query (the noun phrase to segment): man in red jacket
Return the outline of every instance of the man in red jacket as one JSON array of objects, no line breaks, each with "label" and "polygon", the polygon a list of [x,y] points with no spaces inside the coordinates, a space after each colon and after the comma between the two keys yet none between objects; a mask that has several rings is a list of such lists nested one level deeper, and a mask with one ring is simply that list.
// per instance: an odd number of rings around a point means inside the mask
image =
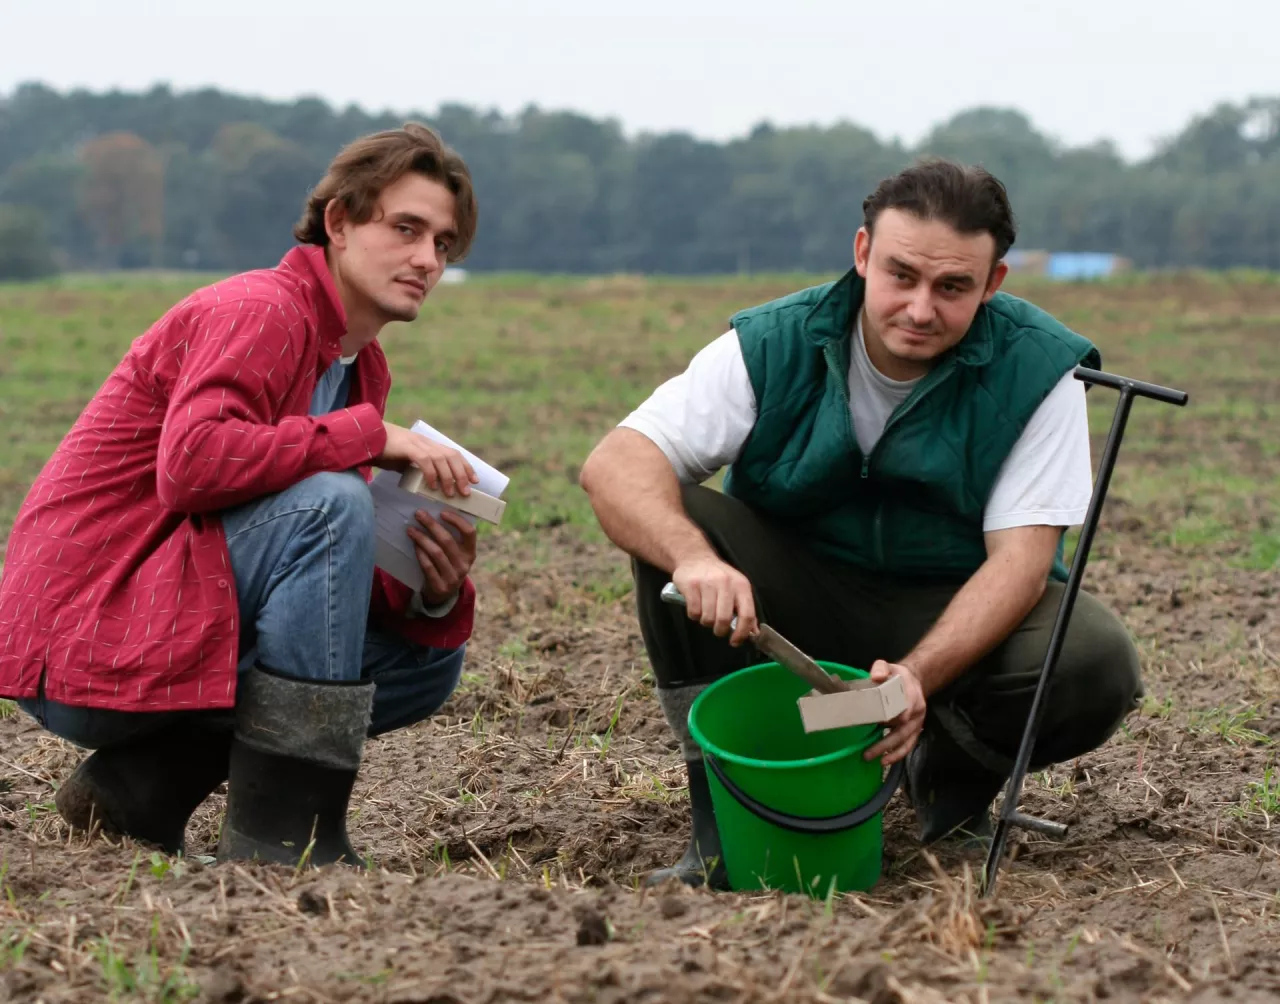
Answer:
[{"label": "man in red jacket", "polygon": [[467,494],[476,476],[460,454],[383,420],[391,377],[376,336],[388,321],[412,321],[447,265],[464,257],[475,234],[477,207],[467,166],[430,129],[414,124],[360,139],[342,151],[312,193],[294,233],[300,243],[275,268],[236,275],[191,294],[136,340],[46,464],[22,506],[11,534],[0,589],[0,688],[52,732],[93,751],[56,793],[59,812],[76,828],[101,828],[180,851],[189,814],[225,779],[230,785],[219,856],[316,863],[355,859],[344,818],[366,737],[421,721],[439,708],[458,682],[474,609],[475,530],[460,518],[419,516],[412,536],[426,584],[416,593],[375,567],[371,468],[422,468],[431,487]]}]

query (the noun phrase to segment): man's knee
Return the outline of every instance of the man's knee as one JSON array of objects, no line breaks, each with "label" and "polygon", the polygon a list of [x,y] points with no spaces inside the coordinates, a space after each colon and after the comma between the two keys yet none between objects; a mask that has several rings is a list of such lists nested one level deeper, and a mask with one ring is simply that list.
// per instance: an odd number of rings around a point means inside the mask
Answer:
[{"label": "man's knee", "polygon": [[1058,671],[1056,690],[1064,691],[1059,697],[1069,709],[1072,726],[1088,744],[1097,745],[1105,741],[1140,703],[1143,693],[1140,658],[1131,636],[1118,617],[1097,600],[1081,593],[1072,618]]},{"label": "man's knee", "polygon": [[374,532],[374,509],[371,492],[365,480],[354,472],[323,472],[311,476],[295,486],[295,491],[306,496],[312,505],[323,512],[330,525],[357,539],[372,539]]},{"label": "man's knee", "polygon": [[703,485],[695,484],[685,484],[681,490],[682,502],[686,513],[692,522],[705,532],[713,533],[731,520],[744,518],[751,512],[742,501]]},{"label": "man's knee", "polygon": [[415,724],[430,717],[440,710],[456,689],[461,679],[465,661],[466,645],[450,650],[425,648],[406,644],[399,658],[375,669],[369,677],[376,685],[374,704],[368,735],[374,736]]}]

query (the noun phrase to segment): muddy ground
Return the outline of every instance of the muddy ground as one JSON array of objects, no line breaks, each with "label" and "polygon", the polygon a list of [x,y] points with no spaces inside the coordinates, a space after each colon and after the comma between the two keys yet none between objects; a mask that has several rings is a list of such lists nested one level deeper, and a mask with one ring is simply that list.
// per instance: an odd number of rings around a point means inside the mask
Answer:
[{"label": "muddy ground", "polygon": [[[215,844],[221,795],[203,806],[190,831],[190,861],[167,862],[143,848],[72,836],[49,807],[53,789],[79,755],[17,715],[2,723],[5,968],[0,999],[72,1001],[114,992],[151,999],[373,1001],[932,1000],[1261,999],[1280,994],[1280,819],[1248,806],[1248,785],[1264,777],[1280,727],[1276,688],[1280,575],[1246,571],[1189,581],[1154,555],[1099,556],[1090,583],[1120,609],[1139,633],[1161,639],[1159,662],[1148,662],[1149,707],[1100,751],[1030,779],[1023,806],[1072,825],[1065,840],[1020,836],[993,902],[976,898],[973,875],[981,860],[954,852],[933,858],[917,844],[900,794],[886,813],[886,877],[870,894],[814,903],[796,896],[638,890],[637,878],[681,853],[686,834],[681,769],[643,671],[642,649],[626,600],[604,613],[574,584],[596,564],[617,561],[605,548],[580,548],[567,569],[482,574],[483,615],[467,683],[439,719],[372,743],[355,802],[352,837],[372,858],[369,869],[296,874],[288,869],[201,864]],[[510,638],[528,648],[516,663]]]},{"label": "muddy ground", "polygon": [[[349,827],[368,865],[299,873],[283,868],[209,863],[224,799],[216,793],[192,820],[188,860],[163,859],[147,848],[69,833],[52,808],[52,793],[82,755],[14,713],[0,722],[0,1000],[382,1001],[457,1004],[504,1001],[1179,1001],[1280,1000],[1280,785],[1274,772],[1280,713],[1280,569],[1244,555],[1259,532],[1272,532],[1268,504],[1246,498],[1231,511],[1236,531],[1179,550],[1175,539],[1198,495],[1171,487],[1145,497],[1135,478],[1117,483],[1085,582],[1120,612],[1142,645],[1147,702],[1102,749],[1028,778],[1023,809],[1071,824],[1065,840],[1019,834],[993,900],[976,896],[977,856],[920,848],[901,793],[885,812],[885,877],[871,893],[814,901],[794,895],[642,889],[640,877],[679,855],[687,838],[683,770],[653,695],[629,596],[613,597],[599,585],[626,580],[620,556],[569,527],[490,536],[478,575],[481,614],[463,686],[436,720],[370,743]],[[1139,437],[1121,462],[1131,471],[1155,470],[1184,448],[1239,450],[1232,463],[1260,484],[1273,484],[1280,464],[1257,423],[1235,446],[1224,442],[1219,413],[1211,422],[1188,411],[1169,436]],[[1271,378],[1256,375],[1243,393],[1272,409],[1279,403]]]}]

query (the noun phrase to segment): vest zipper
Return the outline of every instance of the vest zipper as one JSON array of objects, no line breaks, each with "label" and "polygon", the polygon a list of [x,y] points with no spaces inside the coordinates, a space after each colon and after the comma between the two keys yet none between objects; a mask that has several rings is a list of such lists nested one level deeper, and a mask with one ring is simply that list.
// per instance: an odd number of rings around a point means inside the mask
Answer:
[{"label": "vest zipper", "polygon": [[[932,392],[942,381],[954,366],[954,361],[947,360],[928,374],[910,398],[891,414],[870,453],[864,456],[862,467],[862,477],[867,479],[871,461],[880,449],[890,430],[916,407],[922,399]],[[873,526],[873,536],[877,563],[881,569],[888,569],[888,558],[884,544],[883,523],[883,500],[877,502]]]},{"label": "vest zipper", "polygon": [[863,471],[865,476],[871,460],[877,454],[892,428],[904,418],[927,396],[938,386],[954,367],[954,360],[948,360],[926,375],[914,394],[891,414],[869,456],[864,459]]},{"label": "vest zipper", "polygon": [[[890,415],[880,436],[870,452],[863,454],[860,476],[864,480],[868,478],[871,463],[891,429],[917,406],[919,402],[936,388],[955,366],[954,359],[948,359],[927,374],[912,396]],[[853,425],[848,389],[848,373],[839,373],[839,362],[832,347],[829,343],[823,350],[829,368],[839,376],[838,385],[839,393],[844,406],[846,426],[851,444],[861,452]],[[878,500],[873,521],[873,533],[876,562],[882,569],[887,567],[887,557],[884,545],[883,526],[883,501]]]}]

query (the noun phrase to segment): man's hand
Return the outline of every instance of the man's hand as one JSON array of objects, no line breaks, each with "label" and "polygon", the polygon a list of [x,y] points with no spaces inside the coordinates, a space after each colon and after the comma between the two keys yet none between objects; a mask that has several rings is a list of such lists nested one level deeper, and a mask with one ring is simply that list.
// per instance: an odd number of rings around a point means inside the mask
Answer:
[{"label": "man's hand", "polygon": [[735,647],[740,645],[756,632],[758,628],[751,585],[742,573],[717,557],[703,557],[678,564],[672,574],[672,580],[685,599],[689,618],[713,628],[716,635],[722,638],[730,634],[732,621],[736,614],[738,622],[729,643]]},{"label": "man's hand", "polygon": [[872,682],[879,684],[896,675],[902,679],[908,706],[901,714],[887,723],[887,731],[884,738],[865,752],[864,759],[872,760],[883,755],[883,764],[887,766],[906,757],[914,746],[924,726],[926,709],[926,701],[921,683],[910,667],[879,660],[873,665],[870,675]]},{"label": "man's hand", "polygon": [[[470,572],[476,557],[476,530],[472,525],[452,511],[443,511],[438,522],[421,509],[415,515],[422,529],[411,525],[406,531],[414,543],[418,560],[426,580],[421,592],[424,606],[437,606],[445,602],[459,590]],[[454,537],[444,523],[455,528],[462,540]]]},{"label": "man's hand", "polygon": [[470,495],[471,485],[480,479],[460,452],[392,423],[384,422],[386,444],[381,454],[372,461],[375,465],[384,469],[403,471],[412,465],[423,472],[425,482],[432,490],[439,490],[449,497],[455,494]]}]

